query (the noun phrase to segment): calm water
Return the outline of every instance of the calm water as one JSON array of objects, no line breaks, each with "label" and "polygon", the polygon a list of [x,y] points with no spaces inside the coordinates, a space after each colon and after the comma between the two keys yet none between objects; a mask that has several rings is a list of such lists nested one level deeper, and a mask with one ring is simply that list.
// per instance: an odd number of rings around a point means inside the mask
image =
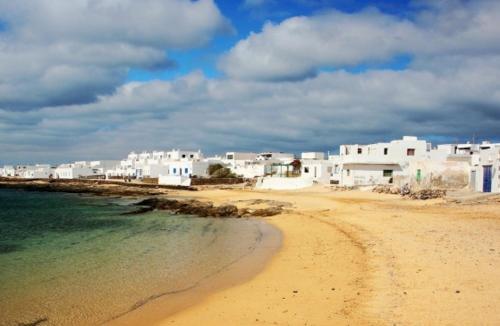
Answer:
[{"label": "calm water", "polygon": [[262,236],[262,222],[254,220],[230,219],[211,219],[180,216],[172,216],[165,212],[154,212],[146,214],[124,216],[119,214],[132,209],[125,200],[84,196],[73,194],[28,192],[0,189],[0,325],[17,325],[37,322],[41,325],[90,325],[101,324],[147,302],[150,298],[188,288],[249,252]]}]

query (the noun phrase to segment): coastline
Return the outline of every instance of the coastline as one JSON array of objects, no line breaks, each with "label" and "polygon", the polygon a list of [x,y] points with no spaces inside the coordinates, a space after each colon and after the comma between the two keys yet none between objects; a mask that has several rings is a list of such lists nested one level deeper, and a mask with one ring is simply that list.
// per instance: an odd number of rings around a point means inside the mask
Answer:
[{"label": "coastline", "polygon": [[262,324],[325,325],[425,324],[499,324],[500,314],[496,308],[500,303],[500,286],[497,281],[500,277],[500,214],[499,209],[500,197],[472,202],[448,202],[442,199],[419,201],[401,199],[399,196],[356,191],[335,192],[319,186],[303,190],[289,191],[212,190],[196,193],[197,198],[220,203],[230,200],[241,204],[258,198],[290,202],[293,206],[283,214],[265,219],[283,231],[283,246],[263,271],[247,282],[213,294],[201,302],[164,319],[159,325],[215,325],[228,324],[249,325]]},{"label": "coastline", "polygon": [[328,188],[319,186],[306,189],[291,191],[263,191],[244,189],[204,189],[199,191],[169,190],[167,198],[174,198],[182,203],[210,203],[218,207],[233,205],[240,211],[252,211],[278,205],[284,209],[281,214],[257,219],[271,225],[282,241],[278,244],[276,234],[269,237],[247,255],[212,275],[187,291],[149,298],[148,302],[105,324],[120,325],[191,325],[195,324],[218,325],[230,323],[239,325],[272,324],[345,325],[349,324],[372,325],[392,323],[397,324],[495,324],[500,322],[500,313],[495,309],[500,303],[500,285],[494,282],[500,278],[500,225],[499,196],[458,200],[435,199],[426,201],[404,199],[396,195],[356,191],[335,192]]}]

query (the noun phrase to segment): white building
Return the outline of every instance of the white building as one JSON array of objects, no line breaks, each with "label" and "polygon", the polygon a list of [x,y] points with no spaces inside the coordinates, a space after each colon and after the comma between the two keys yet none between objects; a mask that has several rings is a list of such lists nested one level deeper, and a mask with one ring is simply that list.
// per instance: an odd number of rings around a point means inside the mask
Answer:
[{"label": "white building", "polygon": [[0,169],[0,176],[5,177],[14,177],[16,172],[16,169],[13,167],[15,166],[5,165],[7,166],[2,166],[4,167]]},{"label": "white building", "polygon": [[475,153],[472,158],[472,165],[470,179],[471,190],[481,192],[487,192],[500,193],[500,144],[495,144],[483,143],[478,153]]},{"label": "white building", "polygon": [[271,160],[280,161],[285,163],[289,163],[295,159],[295,158],[294,154],[290,153],[278,152],[264,152],[257,155],[256,160]]},{"label": "white building", "polygon": [[301,159],[304,160],[324,160],[325,158],[325,154],[322,152],[305,152],[301,153]]},{"label": "white building", "polygon": [[334,171],[334,167],[335,163],[331,160],[315,159],[301,159],[301,177],[310,179],[314,182],[324,184],[329,184]]},{"label": "white building", "polygon": [[51,165],[41,164],[37,164],[33,166],[26,166],[21,175],[18,175],[21,177],[27,179],[46,179],[54,177],[55,169],[50,166]]},{"label": "white building", "polygon": [[89,163],[83,162],[76,162],[74,163],[66,164],[62,164],[57,167],[54,172],[54,178],[63,179],[75,179],[96,176],[96,177],[100,175],[100,169],[91,167]]},{"label": "white building", "polygon": [[410,162],[426,159],[431,148],[431,144],[416,137],[405,136],[400,140],[394,140],[388,143],[380,143],[365,145],[340,145],[340,157],[342,165],[342,171],[340,184],[346,186],[366,185],[389,184],[394,183],[395,179],[403,180],[406,178],[405,171],[408,167]]},{"label": "white building", "polygon": [[191,183],[191,178],[196,177],[208,177],[208,171],[209,163],[204,161],[184,161],[170,161],[168,164],[168,168],[165,174],[160,174],[158,182],[159,184],[168,185],[180,185],[189,186]]}]

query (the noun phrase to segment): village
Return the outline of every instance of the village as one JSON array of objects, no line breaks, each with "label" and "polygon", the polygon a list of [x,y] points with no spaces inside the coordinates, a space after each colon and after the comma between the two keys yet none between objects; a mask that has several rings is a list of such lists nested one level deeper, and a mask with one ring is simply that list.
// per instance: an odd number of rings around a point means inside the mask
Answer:
[{"label": "village", "polygon": [[156,183],[162,185],[172,185],[189,186],[195,184],[205,184],[200,180],[211,180],[218,179],[222,184],[235,177],[241,180],[252,180],[255,188],[282,190],[307,188],[315,184],[349,188],[381,185],[397,187],[410,187],[414,189],[465,189],[476,192],[500,193],[500,143],[492,143],[485,141],[480,143],[442,144],[433,147],[431,143],[413,136],[405,136],[400,139],[385,143],[341,145],[337,155],[326,155],[322,152],[303,152],[298,159],[293,153],[275,152],[252,153],[248,152],[228,152],[221,156],[205,157],[201,151],[188,151],[179,149],[138,153],[132,152],[125,158],[121,160],[80,161],[53,166],[48,164],[5,166],[0,169],[0,176],[8,178],[37,179],[98,179]]}]

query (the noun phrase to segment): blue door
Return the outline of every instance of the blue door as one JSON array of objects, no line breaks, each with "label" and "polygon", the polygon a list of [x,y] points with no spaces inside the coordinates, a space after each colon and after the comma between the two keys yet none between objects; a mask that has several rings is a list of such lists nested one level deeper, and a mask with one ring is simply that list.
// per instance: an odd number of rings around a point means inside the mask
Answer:
[{"label": "blue door", "polygon": [[492,166],[483,166],[483,192],[491,192],[492,176]]}]

